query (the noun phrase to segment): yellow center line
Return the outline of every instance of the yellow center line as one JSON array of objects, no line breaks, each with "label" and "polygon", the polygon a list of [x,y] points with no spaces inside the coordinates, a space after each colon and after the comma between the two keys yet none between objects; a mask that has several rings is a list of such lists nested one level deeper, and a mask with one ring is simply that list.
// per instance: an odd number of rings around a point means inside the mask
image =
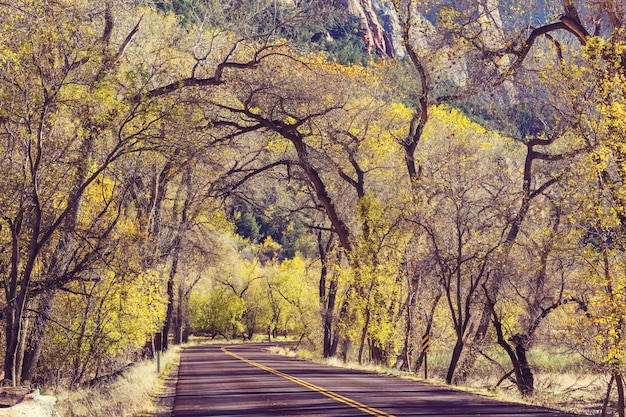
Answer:
[{"label": "yellow center line", "polygon": [[308,382],[301,379],[282,372],[245,358],[222,347],[221,350],[225,353],[237,359],[256,367],[286,379],[342,403],[374,416],[383,417],[394,417],[393,415],[377,409],[373,408],[354,400]]}]

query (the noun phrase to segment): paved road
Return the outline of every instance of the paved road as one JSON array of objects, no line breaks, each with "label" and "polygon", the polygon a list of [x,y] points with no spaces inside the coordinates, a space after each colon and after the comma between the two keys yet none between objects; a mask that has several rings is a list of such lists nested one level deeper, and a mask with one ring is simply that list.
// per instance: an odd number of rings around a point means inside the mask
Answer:
[{"label": "paved road", "polygon": [[563,417],[568,415],[539,408],[499,402],[494,400],[427,384],[320,365],[274,355],[265,351],[266,344],[245,344],[247,345],[201,346],[187,348],[182,352],[173,417],[231,416],[365,416],[370,415],[382,417],[403,416],[441,416],[468,417],[472,416],[515,417]]}]

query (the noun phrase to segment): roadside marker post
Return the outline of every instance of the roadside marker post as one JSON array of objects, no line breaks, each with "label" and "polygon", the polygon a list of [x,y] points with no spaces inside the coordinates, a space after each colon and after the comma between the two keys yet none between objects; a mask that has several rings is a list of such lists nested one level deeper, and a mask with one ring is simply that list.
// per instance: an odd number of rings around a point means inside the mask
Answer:
[{"label": "roadside marker post", "polygon": [[422,337],[422,352],[424,356],[424,378],[428,380],[428,366],[427,362],[428,352],[430,348],[429,334],[424,333]]},{"label": "roadside marker post", "polygon": [[160,375],[161,371],[161,363],[160,363],[162,347],[162,333],[160,332],[156,334],[154,340],[153,338],[154,344],[154,350],[156,351],[157,367],[157,375]]}]

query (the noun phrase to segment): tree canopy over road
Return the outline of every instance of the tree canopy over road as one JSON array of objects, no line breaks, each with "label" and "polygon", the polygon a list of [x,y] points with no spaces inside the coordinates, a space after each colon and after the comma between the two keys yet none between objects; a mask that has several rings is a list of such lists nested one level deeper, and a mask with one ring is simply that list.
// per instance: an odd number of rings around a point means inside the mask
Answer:
[{"label": "tree canopy over road", "polygon": [[626,70],[625,5],[619,1],[495,1],[366,0],[341,2],[188,0],[164,1],[19,0],[0,3],[0,262],[4,294],[2,301],[4,378],[9,384],[36,383],[77,386],[122,367],[132,356],[185,340],[190,333],[229,338],[290,336],[326,357],[395,366],[415,373],[424,361],[420,338],[427,333],[440,356],[441,376],[449,384],[467,382],[475,369],[486,367],[524,396],[532,396],[540,387],[533,350],[561,351],[590,373],[606,379],[599,403],[624,415],[626,360]]}]

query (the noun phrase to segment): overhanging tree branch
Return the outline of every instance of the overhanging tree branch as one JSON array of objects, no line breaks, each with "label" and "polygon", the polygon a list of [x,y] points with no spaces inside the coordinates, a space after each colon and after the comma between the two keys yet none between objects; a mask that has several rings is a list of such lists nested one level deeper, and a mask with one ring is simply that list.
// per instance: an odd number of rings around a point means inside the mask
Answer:
[{"label": "overhanging tree branch", "polygon": [[572,5],[570,8],[566,7],[566,13],[562,16],[560,21],[533,29],[520,50],[515,52],[517,58],[509,68],[496,80],[495,85],[499,86],[510,76],[517,72],[523,63],[528,54],[534,45],[538,37],[560,30],[565,30],[571,33],[577,38],[581,45],[586,45],[587,39],[590,35],[588,31],[583,27],[575,9]]}]

